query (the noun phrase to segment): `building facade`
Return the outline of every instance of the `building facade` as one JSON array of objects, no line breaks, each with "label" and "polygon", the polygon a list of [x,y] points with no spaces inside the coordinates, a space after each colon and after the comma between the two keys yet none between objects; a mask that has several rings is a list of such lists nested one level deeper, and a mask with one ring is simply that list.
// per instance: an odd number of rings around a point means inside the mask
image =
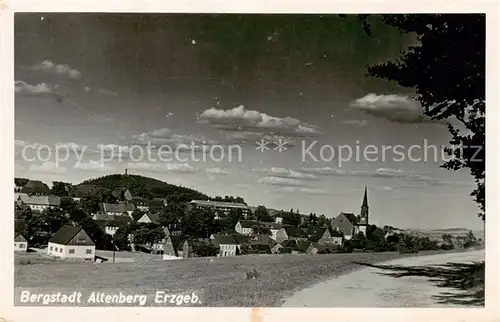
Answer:
[{"label": "building facade", "polygon": [[19,233],[15,235],[14,242],[14,251],[21,252],[26,252],[27,250],[27,241],[23,235]]},{"label": "building facade", "polygon": [[47,255],[62,258],[67,258],[89,260],[94,260],[95,252],[95,244],[88,234],[81,227],[69,226],[63,226],[49,241],[47,251]]}]

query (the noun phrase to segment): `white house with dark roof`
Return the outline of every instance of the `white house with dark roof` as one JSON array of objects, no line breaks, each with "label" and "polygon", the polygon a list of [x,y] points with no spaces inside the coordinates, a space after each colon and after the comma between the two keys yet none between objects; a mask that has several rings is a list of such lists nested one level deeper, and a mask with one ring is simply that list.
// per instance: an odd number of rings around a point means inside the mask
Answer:
[{"label": "white house with dark roof", "polygon": [[133,203],[100,203],[99,206],[99,212],[107,215],[111,215],[120,216],[126,214],[130,216],[135,209],[135,207]]},{"label": "white house with dark roof", "polygon": [[49,241],[47,249],[47,255],[62,258],[69,258],[89,260],[93,260],[95,255],[95,244],[93,241],[83,228],[72,226],[63,226],[59,231],[55,233]]},{"label": "white house with dark roof", "polygon": [[60,197],[56,196],[45,196],[31,195],[31,196],[24,194],[18,194],[16,202],[18,202],[18,204],[22,204],[27,206],[34,210],[42,211],[49,208],[58,208],[60,205]]},{"label": "white house with dark roof", "polygon": [[19,233],[18,232],[15,236],[14,241],[14,251],[22,252],[22,251],[26,252],[27,250],[27,241],[23,235]]}]

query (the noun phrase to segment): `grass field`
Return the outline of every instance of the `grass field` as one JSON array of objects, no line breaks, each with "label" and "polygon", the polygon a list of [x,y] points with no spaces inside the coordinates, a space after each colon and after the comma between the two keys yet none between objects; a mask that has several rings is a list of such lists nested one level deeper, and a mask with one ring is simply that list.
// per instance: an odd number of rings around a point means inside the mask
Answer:
[{"label": "grass field", "polygon": [[[35,265],[15,265],[15,290],[28,289],[33,292],[46,290],[70,292],[75,291],[89,292],[102,290],[125,291],[129,294],[138,293],[152,295],[158,290],[164,290],[168,292],[182,292],[200,290],[204,306],[234,306],[241,307],[258,306],[262,307],[279,306],[283,300],[294,292],[310,285],[359,268],[354,262],[374,263],[409,255],[402,255],[395,253],[350,253],[352,254],[244,256],[217,258],[204,258],[168,261],[153,261],[148,263],[84,264],[58,263],[58,265],[43,264]],[[254,268],[262,274],[257,279],[247,279],[246,273]]]}]

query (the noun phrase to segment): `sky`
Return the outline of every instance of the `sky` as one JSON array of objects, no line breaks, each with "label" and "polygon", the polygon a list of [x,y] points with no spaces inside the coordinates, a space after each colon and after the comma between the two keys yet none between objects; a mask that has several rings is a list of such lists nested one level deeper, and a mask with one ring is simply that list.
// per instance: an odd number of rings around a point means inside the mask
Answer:
[{"label": "sky", "polygon": [[398,58],[416,39],[384,24],[376,17],[371,17],[372,34],[368,35],[356,16],[316,15],[73,14],[31,14],[15,14],[15,98],[16,176],[42,180],[50,185],[52,181],[79,183],[87,179],[125,171],[196,189],[210,196],[242,196],[248,204],[335,217],[341,212],[359,213],[365,186],[368,190],[371,223],[406,228],[438,228],[459,227],[482,229],[482,223],[477,217],[477,208],[470,195],[475,185],[467,171],[453,172],[440,168],[445,156],[438,149],[451,139],[446,124],[423,118],[421,105],[414,100],[412,91],[385,80],[366,76],[366,66]]}]

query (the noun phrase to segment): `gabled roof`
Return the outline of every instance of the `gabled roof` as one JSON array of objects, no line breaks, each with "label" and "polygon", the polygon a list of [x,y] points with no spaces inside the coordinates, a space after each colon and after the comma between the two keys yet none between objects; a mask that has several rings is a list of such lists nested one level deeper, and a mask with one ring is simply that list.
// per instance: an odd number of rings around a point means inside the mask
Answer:
[{"label": "gabled roof", "polygon": [[295,226],[288,226],[288,225],[283,227],[285,230],[289,238],[290,237],[302,238],[306,238],[308,237],[306,233],[300,229]]},{"label": "gabled roof", "polygon": [[147,216],[149,218],[151,222],[155,224],[159,224],[159,216],[155,213],[147,213],[142,216]]},{"label": "gabled roof", "polygon": [[[21,200],[25,203],[29,205],[38,205],[51,206],[58,207],[60,204],[60,197],[56,196],[29,196],[27,200],[25,197],[21,197]],[[22,199],[24,198],[25,200]]]},{"label": "gabled roof", "polygon": [[[74,226],[72,226],[64,225],[60,230],[55,233],[49,241],[49,242],[64,245],[68,244],[83,228]],[[93,241],[92,244],[94,244]]]},{"label": "gabled roof", "polygon": [[276,243],[269,235],[261,234],[255,236],[249,240],[250,245],[266,245],[271,247],[272,248]]},{"label": "gabled roof", "polygon": [[346,213],[342,212],[339,216],[343,215],[353,224],[357,224],[358,220],[358,218],[352,213]]},{"label": "gabled roof", "polygon": [[317,242],[318,240],[322,238],[325,233],[327,229],[328,228],[321,227],[319,228],[317,228],[315,232],[309,239],[309,241],[313,242]]},{"label": "gabled roof", "polygon": [[20,233],[16,233],[15,235],[14,242],[27,242],[27,241],[24,236]]},{"label": "gabled roof", "polygon": [[297,250],[305,252],[311,243],[312,242],[299,240],[298,242],[297,240],[297,246],[296,248]]},{"label": "gabled roof", "polygon": [[116,203],[118,204],[110,203],[101,203],[99,204],[100,210],[101,212],[105,212],[122,213],[129,211],[133,211],[136,207],[131,203]]}]

